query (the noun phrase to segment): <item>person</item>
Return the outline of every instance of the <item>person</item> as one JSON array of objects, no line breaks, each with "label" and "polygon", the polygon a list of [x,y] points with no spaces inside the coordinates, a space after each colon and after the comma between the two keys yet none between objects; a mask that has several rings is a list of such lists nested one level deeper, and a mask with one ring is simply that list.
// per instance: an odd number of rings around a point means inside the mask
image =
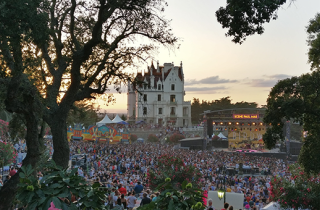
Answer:
[{"label": "person", "polygon": [[157,192],[155,193],[155,197],[152,198],[152,201],[155,201],[160,194],[161,193]]},{"label": "person", "polygon": [[141,201],[140,206],[142,206],[150,203],[151,201],[151,199],[147,197],[147,193],[144,193],[143,195],[143,199]]},{"label": "person", "polygon": [[224,207],[222,210],[228,210],[229,205],[230,204],[226,203],[225,202]]},{"label": "person", "polygon": [[126,201],[125,197],[123,193],[121,196],[121,204],[123,205],[124,209],[127,209],[127,199]]},{"label": "person", "polygon": [[139,195],[143,190],[143,185],[142,187],[141,182],[138,181],[136,186],[134,188],[134,192],[136,193],[136,197],[139,197]]},{"label": "person", "polygon": [[214,209],[212,199],[209,199],[208,201],[208,205],[207,210],[215,210],[215,207]]},{"label": "person", "polygon": [[113,208],[113,210],[124,210],[124,208],[122,204],[121,199],[119,196]]},{"label": "person", "polygon": [[127,194],[127,192],[126,187],[125,189],[121,183],[119,186],[119,190],[120,194],[128,195]]},{"label": "person", "polygon": [[130,191],[128,194],[127,202],[128,206],[127,204],[128,210],[133,210],[133,209],[135,206],[137,199]]},{"label": "person", "polygon": [[233,206],[230,206],[228,210],[233,210]]},{"label": "person", "polygon": [[112,198],[113,204],[113,206],[114,208],[117,203],[117,201],[119,197],[119,192],[120,191],[116,190],[115,193]]},{"label": "person", "polygon": [[16,173],[16,171],[14,167],[12,167],[9,174],[11,177],[15,175]]}]

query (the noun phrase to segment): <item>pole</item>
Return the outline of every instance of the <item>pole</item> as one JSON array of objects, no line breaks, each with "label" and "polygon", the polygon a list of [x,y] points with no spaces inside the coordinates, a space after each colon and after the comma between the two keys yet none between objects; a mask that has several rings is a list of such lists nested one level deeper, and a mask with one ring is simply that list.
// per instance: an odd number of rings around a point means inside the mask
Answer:
[{"label": "pole", "polygon": [[225,164],[223,167],[224,181],[224,192],[225,190],[224,195],[224,205],[226,202],[226,187],[225,183],[226,185],[225,176]]}]

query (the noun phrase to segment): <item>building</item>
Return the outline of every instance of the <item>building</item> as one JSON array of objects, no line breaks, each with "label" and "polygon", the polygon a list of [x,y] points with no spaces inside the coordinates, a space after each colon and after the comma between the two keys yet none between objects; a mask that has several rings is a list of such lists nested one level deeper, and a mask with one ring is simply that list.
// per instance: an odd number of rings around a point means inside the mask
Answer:
[{"label": "building", "polygon": [[184,88],[184,76],[182,62],[181,62],[180,66],[176,66],[172,63],[165,63],[161,67],[157,61],[156,69],[153,64],[144,72],[137,72],[136,80],[142,83],[137,85],[128,84],[128,91],[127,95],[128,99],[127,110],[127,114],[128,120],[132,122],[137,121],[143,121],[150,124],[167,125],[172,125],[178,127],[186,127],[191,126],[191,101],[184,101],[184,97],[185,93]]}]

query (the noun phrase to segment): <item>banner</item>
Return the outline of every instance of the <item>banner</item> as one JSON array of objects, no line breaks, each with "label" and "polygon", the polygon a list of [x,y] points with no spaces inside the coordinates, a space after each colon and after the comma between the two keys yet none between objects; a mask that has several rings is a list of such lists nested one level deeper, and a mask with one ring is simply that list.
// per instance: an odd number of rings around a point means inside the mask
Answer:
[{"label": "banner", "polygon": [[233,114],[233,119],[259,119],[259,114]]}]

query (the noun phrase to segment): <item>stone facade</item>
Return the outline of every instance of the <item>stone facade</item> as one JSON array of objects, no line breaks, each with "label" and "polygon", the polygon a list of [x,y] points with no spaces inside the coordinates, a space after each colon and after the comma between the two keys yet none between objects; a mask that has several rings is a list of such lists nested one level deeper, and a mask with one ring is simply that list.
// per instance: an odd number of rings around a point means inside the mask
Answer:
[{"label": "stone facade", "polygon": [[181,61],[180,66],[176,66],[172,63],[165,63],[161,67],[157,61],[157,66],[154,68],[153,62],[144,73],[140,72],[137,73],[136,80],[143,83],[138,85],[128,84],[127,102],[128,100],[127,109],[127,116],[130,121],[145,121],[146,123],[162,125],[172,125],[178,127],[187,127],[191,126],[191,101],[184,101],[184,97],[185,93],[184,88],[184,75]]}]

